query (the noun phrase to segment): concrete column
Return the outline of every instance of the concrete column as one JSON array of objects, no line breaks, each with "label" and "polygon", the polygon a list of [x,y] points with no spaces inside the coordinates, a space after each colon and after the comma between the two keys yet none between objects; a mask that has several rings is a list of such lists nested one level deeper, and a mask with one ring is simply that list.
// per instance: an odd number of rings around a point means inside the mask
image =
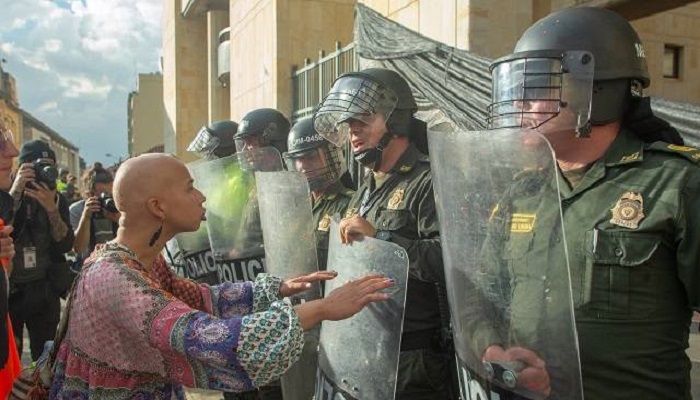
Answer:
[{"label": "concrete column", "polygon": [[208,36],[209,82],[208,108],[209,112],[208,119],[209,123],[230,118],[230,82],[225,88],[218,79],[218,61],[219,33],[225,28],[229,27],[229,11],[209,11],[207,15]]},{"label": "concrete column", "polygon": [[208,67],[207,26],[207,20],[204,15],[194,16],[190,19],[183,19],[178,6],[180,2],[165,1],[163,12],[163,94],[165,112],[164,135],[165,152],[173,153],[186,162],[196,158],[186,151],[187,146],[202,125],[208,122]]}]

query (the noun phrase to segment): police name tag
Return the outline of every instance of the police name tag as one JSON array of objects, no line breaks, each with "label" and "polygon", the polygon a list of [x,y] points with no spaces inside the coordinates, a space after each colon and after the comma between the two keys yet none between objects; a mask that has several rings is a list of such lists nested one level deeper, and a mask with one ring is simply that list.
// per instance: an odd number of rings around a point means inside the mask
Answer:
[{"label": "police name tag", "polygon": [[26,269],[35,268],[36,266],[36,248],[34,247],[25,247],[23,252],[24,258],[24,268]]}]

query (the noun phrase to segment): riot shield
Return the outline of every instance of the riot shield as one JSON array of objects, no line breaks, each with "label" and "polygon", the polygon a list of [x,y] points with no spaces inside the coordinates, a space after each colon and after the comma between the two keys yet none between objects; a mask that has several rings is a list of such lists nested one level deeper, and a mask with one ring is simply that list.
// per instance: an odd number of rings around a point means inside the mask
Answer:
[{"label": "riot shield", "polygon": [[[265,249],[266,269],[272,275],[287,279],[318,271],[317,255],[315,245],[311,198],[307,179],[302,173],[282,171],[280,172],[256,172],[256,181]],[[317,352],[320,328],[305,332],[305,341],[300,360],[289,369],[281,379],[284,400],[304,400],[311,399],[314,393],[318,354]],[[313,287],[294,298],[292,303],[314,300],[320,298],[320,285],[316,282]]]},{"label": "riot shield", "polygon": [[322,325],[319,352],[316,400],[393,399],[395,395],[408,273],[408,256],[405,250],[396,244],[371,238],[345,245],[341,244],[336,216],[330,227],[328,266],[339,273],[336,279],[326,282],[326,294],[342,285],[345,281],[374,273],[381,273],[394,279],[395,286],[387,291],[393,295],[386,301],[370,304],[354,317],[341,321],[325,321]]},{"label": "riot shield", "polygon": [[[462,398],[467,400],[508,399],[583,399],[578,343],[574,319],[574,301],[563,226],[559,187],[560,181],[551,147],[545,138],[534,131],[501,129],[484,132],[431,132],[429,136],[430,152],[441,156],[431,159],[434,186],[439,219],[448,294],[450,304]],[[534,390],[529,378],[549,376],[551,392]]]},{"label": "riot shield", "polygon": [[[184,232],[178,234],[171,240],[175,242],[166,247],[168,254],[168,258],[171,258],[175,265],[176,271],[179,275],[192,279],[200,283],[215,284],[219,283],[216,265],[210,249],[207,225],[206,221],[202,221],[198,230],[194,232]],[[202,189],[201,185],[201,181],[197,171],[198,167],[206,162],[202,160],[198,160],[187,164],[187,167],[194,180],[194,187],[198,188],[206,195]]]},{"label": "riot shield", "polygon": [[[239,161],[238,154],[206,162],[197,167],[196,172],[200,190],[208,197],[205,204],[209,239],[213,259],[216,265],[219,282],[228,281],[253,281],[258,273],[265,272],[264,248],[255,181],[254,171],[242,168]],[[266,160],[275,160],[280,169],[282,165],[281,157],[276,149],[269,147],[256,149],[256,154],[267,157]]]}]

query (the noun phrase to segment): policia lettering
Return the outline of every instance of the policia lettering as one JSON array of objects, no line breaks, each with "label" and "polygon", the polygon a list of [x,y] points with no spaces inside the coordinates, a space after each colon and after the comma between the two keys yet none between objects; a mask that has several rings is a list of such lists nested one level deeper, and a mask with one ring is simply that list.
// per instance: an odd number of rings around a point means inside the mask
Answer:
[{"label": "policia lettering", "polygon": [[184,276],[190,279],[197,280],[212,273],[216,273],[218,278],[218,283],[227,282],[233,282],[254,281],[257,275],[265,271],[265,260],[261,257],[256,257],[243,259],[216,261],[212,254],[211,249],[206,251],[192,254],[185,258],[185,271],[177,271],[179,275]]}]

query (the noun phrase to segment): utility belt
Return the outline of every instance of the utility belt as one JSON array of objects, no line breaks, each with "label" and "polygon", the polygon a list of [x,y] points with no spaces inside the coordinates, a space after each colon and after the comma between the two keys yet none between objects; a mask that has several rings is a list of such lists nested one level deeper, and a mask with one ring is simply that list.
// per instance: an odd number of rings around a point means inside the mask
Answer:
[{"label": "utility belt", "polygon": [[400,350],[405,351],[425,349],[440,353],[446,353],[452,350],[452,338],[450,333],[441,328],[408,332],[402,333]]}]

